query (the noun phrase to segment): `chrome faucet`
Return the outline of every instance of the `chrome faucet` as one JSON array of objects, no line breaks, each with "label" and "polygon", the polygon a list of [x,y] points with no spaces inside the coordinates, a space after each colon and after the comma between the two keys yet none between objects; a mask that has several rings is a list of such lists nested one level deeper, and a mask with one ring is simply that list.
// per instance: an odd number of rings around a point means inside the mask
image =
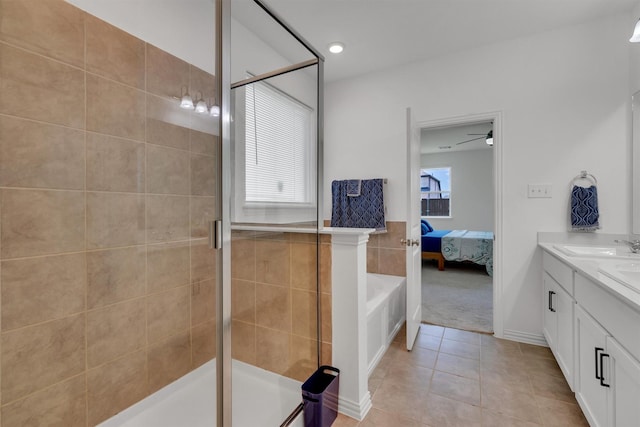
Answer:
[{"label": "chrome faucet", "polygon": [[631,252],[636,253],[636,254],[640,253],[640,240],[637,239],[632,241],[622,240],[617,240],[616,238],[615,242],[618,243],[622,243],[627,244],[630,248]]}]

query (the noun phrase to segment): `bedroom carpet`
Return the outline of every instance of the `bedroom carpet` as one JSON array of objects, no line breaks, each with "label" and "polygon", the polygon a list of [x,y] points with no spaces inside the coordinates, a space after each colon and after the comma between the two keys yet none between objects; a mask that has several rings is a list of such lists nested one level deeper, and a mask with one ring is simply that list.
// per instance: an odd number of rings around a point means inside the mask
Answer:
[{"label": "bedroom carpet", "polygon": [[453,265],[447,264],[444,271],[438,271],[434,264],[424,261],[422,269],[422,318],[423,322],[447,327],[479,332],[493,332],[493,294],[492,278],[486,274],[484,268],[479,269],[471,265]]}]

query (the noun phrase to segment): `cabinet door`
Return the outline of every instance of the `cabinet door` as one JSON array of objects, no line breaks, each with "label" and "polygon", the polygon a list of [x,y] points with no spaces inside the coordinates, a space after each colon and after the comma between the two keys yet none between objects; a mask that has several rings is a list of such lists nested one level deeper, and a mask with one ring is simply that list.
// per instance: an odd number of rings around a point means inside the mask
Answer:
[{"label": "cabinet door", "polygon": [[572,391],[574,391],[574,314],[575,303],[573,299],[561,286],[556,286],[556,293],[553,297],[553,305],[557,319],[557,330],[555,346],[556,346],[555,355],[558,363]]},{"label": "cabinet door", "polygon": [[543,274],[543,287],[544,291],[543,296],[543,302],[544,312],[543,317],[544,321],[543,326],[543,333],[551,350],[555,352],[556,348],[557,330],[557,312],[553,305],[555,300],[556,290],[558,286],[553,278],[545,271]]},{"label": "cabinet door", "polygon": [[605,351],[607,332],[578,305],[575,309],[575,347],[576,351],[575,380],[575,388],[576,398],[584,413],[591,427],[603,427],[608,425],[607,404],[608,388],[601,385],[599,355]]},{"label": "cabinet door", "polygon": [[610,426],[624,427],[625,426],[640,426],[640,364],[625,350],[620,345],[614,338],[607,338],[607,352],[609,356],[604,358],[605,371],[605,383],[610,384],[611,390],[609,394],[609,400]]}]

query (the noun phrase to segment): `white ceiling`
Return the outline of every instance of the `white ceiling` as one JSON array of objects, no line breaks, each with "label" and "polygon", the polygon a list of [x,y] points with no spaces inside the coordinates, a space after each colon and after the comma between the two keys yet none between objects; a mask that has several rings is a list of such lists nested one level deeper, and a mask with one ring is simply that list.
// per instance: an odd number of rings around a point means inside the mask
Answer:
[{"label": "white ceiling", "polygon": [[[427,154],[474,150],[491,150],[492,148],[486,144],[486,136],[493,127],[491,122],[480,123],[442,127],[423,129],[421,131],[421,154]],[[460,143],[464,141],[469,141],[465,143]],[[477,139],[473,141],[468,140]]]},{"label": "white ceiling", "polygon": [[[326,57],[325,80],[329,82],[370,72],[510,39],[526,36],[629,11],[637,4],[637,0],[263,0]],[[330,54],[326,46],[333,41],[342,41],[345,45],[345,51],[341,55]],[[233,0],[241,2],[249,0]]]}]

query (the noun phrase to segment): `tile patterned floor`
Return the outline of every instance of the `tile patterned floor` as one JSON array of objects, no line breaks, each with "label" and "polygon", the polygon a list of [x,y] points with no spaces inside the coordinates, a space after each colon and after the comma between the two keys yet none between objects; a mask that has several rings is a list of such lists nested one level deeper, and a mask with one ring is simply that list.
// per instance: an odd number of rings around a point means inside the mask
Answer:
[{"label": "tile patterned floor", "polygon": [[412,352],[404,350],[404,329],[400,332],[369,380],[369,389],[372,395],[373,408],[361,423],[340,414],[333,427],[470,427],[589,426],[548,348],[497,339],[489,335],[423,324]]}]

